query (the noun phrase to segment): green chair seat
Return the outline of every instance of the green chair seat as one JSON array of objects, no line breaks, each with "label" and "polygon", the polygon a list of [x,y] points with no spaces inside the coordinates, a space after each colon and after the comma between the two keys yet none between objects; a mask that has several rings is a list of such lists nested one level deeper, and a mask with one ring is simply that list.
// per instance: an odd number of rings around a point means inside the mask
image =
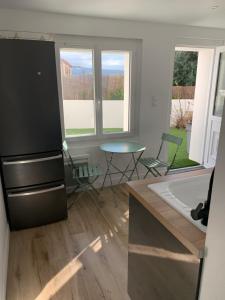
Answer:
[{"label": "green chair seat", "polygon": [[[79,189],[81,193],[85,191],[89,192],[91,190],[95,192],[98,197],[99,193],[93,185],[100,175],[102,175],[100,168],[98,166],[90,165],[88,164],[90,163],[80,163],[77,159],[72,157],[69,151],[68,146],[66,141],[63,142],[63,147],[64,157],[66,162],[69,166],[70,171],[70,175],[73,180],[73,186],[74,184],[73,190],[67,195],[69,196],[71,195]],[[71,208],[74,202],[72,202],[72,204],[67,208]]]},{"label": "green chair seat", "polygon": [[73,171],[73,177],[76,178],[78,178],[77,177],[81,179],[82,178],[89,178],[99,176],[103,175],[102,174],[102,173],[98,166],[89,165],[83,164],[79,164],[81,165],[75,165],[75,169]]},{"label": "green chair seat", "polygon": [[138,161],[146,167],[149,168],[155,168],[166,167],[166,169],[169,165],[168,163],[161,161],[158,159],[152,157],[148,158],[142,158]]},{"label": "green chair seat", "polygon": [[[182,144],[183,140],[181,137],[178,137],[167,133],[163,133],[161,137],[161,143],[158,154],[156,158],[150,157],[140,158],[139,162],[148,170],[144,176],[145,179],[149,172],[155,177],[159,176],[163,176],[162,175],[158,170],[158,168],[166,168],[165,176],[166,175],[167,175],[174,162],[176,158],[177,153],[181,144]],[[172,160],[170,163],[160,160],[160,155],[162,150],[165,143],[171,143],[177,146],[173,156]]]}]

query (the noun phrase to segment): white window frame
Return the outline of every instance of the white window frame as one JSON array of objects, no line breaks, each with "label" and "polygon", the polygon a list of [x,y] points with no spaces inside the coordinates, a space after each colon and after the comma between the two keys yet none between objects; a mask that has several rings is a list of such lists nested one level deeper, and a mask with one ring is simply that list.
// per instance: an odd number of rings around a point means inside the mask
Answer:
[{"label": "white window frame", "polygon": [[[138,126],[139,120],[137,116],[139,115],[140,87],[141,67],[141,41],[139,40],[108,38],[86,37],[73,37],[57,36],[55,45],[58,83],[58,88],[62,125],[62,132],[63,138],[71,142],[76,141],[97,140],[112,139],[135,136],[138,132]],[[89,49],[93,49],[93,56],[94,82],[95,108],[95,125],[96,133],[92,135],[88,135],[68,137],[65,136],[63,102],[61,77],[60,62],[60,48]],[[129,107],[129,132],[109,133],[104,133],[103,129],[102,98],[102,94],[101,53],[103,51],[122,51],[130,53],[130,84]]]}]

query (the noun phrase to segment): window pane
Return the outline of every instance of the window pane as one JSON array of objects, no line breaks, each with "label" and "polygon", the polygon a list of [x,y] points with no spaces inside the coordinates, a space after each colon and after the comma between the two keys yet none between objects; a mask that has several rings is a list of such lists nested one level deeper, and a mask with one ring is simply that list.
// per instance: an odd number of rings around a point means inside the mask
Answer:
[{"label": "window pane", "polygon": [[129,131],[129,109],[130,87],[130,53],[123,51],[102,51],[101,57],[102,69],[102,85],[103,119],[103,133],[112,133],[125,132]]},{"label": "window pane", "polygon": [[214,113],[213,113],[215,116],[222,117],[223,108],[225,96],[225,53],[222,53],[220,56],[219,68],[218,73],[217,85],[216,90],[215,100],[214,109]]},{"label": "window pane", "polygon": [[65,137],[74,136],[79,136],[95,134],[95,112],[94,89],[94,80],[93,57],[93,51],[89,49],[71,49],[60,49],[60,58],[61,74],[63,98],[64,117]]}]

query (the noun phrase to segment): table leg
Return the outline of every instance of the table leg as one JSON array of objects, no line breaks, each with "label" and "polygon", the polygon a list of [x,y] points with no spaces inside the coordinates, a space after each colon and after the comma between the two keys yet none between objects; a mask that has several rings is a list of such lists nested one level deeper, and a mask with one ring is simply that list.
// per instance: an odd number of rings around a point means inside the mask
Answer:
[{"label": "table leg", "polygon": [[106,177],[109,176],[111,185],[112,187],[112,180],[110,172],[110,167],[113,157],[113,153],[111,153],[111,155],[110,160],[108,160],[106,152],[105,153],[105,158],[107,166],[107,168],[104,178],[103,182],[102,187],[103,188],[105,184]]},{"label": "table leg", "polygon": [[144,151],[142,151],[136,160],[133,152],[132,155],[132,159],[134,163],[134,167],[128,179],[129,182],[131,180],[135,170],[139,180],[139,174],[137,169],[137,165],[139,161],[139,160],[141,157]]},{"label": "table leg", "polygon": [[137,163],[139,159],[138,159],[136,163],[134,155],[132,152],[132,157],[135,164],[134,167],[136,171],[136,173],[138,177],[139,180],[139,175],[137,167]]},{"label": "table leg", "polygon": [[120,177],[119,184],[120,184],[124,176],[125,177],[126,176],[127,177],[126,173],[129,167],[132,160],[131,158],[127,166],[124,171],[120,172],[122,173],[121,179]]}]

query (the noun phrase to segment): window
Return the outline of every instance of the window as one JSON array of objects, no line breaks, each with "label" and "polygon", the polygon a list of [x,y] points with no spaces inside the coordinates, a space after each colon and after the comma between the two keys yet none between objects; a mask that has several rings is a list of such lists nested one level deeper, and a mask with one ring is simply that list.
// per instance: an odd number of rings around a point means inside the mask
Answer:
[{"label": "window", "polygon": [[133,91],[137,84],[137,80],[134,80],[134,52],[136,45],[132,48],[130,45],[122,50],[123,43],[119,46],[114,43],[103,43],[99,43],[97,47],[95,42],[89,48],[85,42],[83,47],[79,48],[74,46],[59,48],[61,79],[64,119],[65,136],[68,138],[95,136],[119,136],[132,133],[134,127],[132,115],[133,101]]},{"label": "window", "polygon": [[96,133],[95,124],[94,78],[93,57],[93,51],[88,49],[61,49],[60,54],[61,77],[63,100],[64,120],[65,136],[68,137],[75,136],[92,135]]},{"label": "window", "polygon": [[102,77],[102,98],[103,120],[103,133],[129,132],[129,106],[130,92],[129,94],[130,86],[130,52],[114,51],[102,51],[101,55]]}]

